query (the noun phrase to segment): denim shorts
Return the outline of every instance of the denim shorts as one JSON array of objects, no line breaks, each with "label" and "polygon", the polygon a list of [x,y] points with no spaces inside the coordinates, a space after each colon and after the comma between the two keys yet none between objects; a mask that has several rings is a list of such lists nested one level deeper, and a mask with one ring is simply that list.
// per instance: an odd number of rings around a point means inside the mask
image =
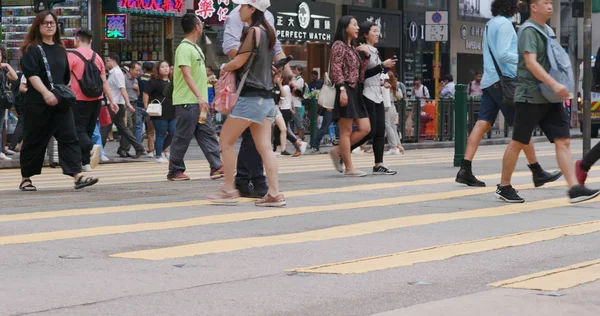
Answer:
[{"label": "denim shorts", "polygon": [[272,98],[250,97],[240,96],[229,117],[231,117],[248,120],[254,123],[262,124],[265,118],[274,121],[277,114],[277,108]]},{"label": "denim shorts", "polygon": [[481,98],[481,104],[478,119],[479,120],[485,121],[493,125],[495,122],[499,111],[502,111],[504,117],[509,126],[511,127],[514,125],[515,113],[516,112],[515,107],[507,106],[502,103],[502,91],[500,86],[498,82],[487,88],[483,89],[483,94]]}]

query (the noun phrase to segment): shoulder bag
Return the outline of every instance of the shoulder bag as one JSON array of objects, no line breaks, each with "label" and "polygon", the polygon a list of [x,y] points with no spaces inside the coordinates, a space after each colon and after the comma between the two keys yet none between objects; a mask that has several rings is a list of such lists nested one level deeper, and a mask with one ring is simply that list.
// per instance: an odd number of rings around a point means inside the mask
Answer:
[{"label": "shoulder bag", "polygon": [[164,98],[160,101],[157,99],[152,100],[148,105],[148,107],[146,111],[147,112],[149,116],[156,117],[162,116],[162,110],[163,106],[162,104],[166,98],[166,96],[170,93],[172,93],[172,86],[171,82],[169,82],[167,87],[164,88],[162,93],[163,97]]},{"label": "shoulder bag", "polygon": [[329,64],[328,68],[328,72],[325,73],[324,78],[324,84],[319,92],[318,101],[317,99],[318,104],[327,109],[333,109],[335,101],[336,95],[336,90],[329,76],[330,69],[331,65]]},{"label": "shoulder bag", "polygon": [[42,46],[38,45],[37,46],[41,53],[46,70],[49,83],[50,83],[50,90],[56,97],[58,101],[57,107],[63,108],[67,108],[72,106],[76,103],[76,99],[75,95],[71,89],[67,85],[63,84],[54,84],[53,79],[50,68],[45,51],[43,50]]},{"label": "shoulder bag", "polygon": [[518,81],[516,78],[511,78],[503,75],[495,58],[490,46],[487,25],[486,27],[486,38],[488,39],[487,43],[487,47],[489,51],[493,61],[497,73],[500,78],[500,82],[502,93],[502,102],[504,105],[514,107],[515,105],[514,97],[516,88]]},{"label": "shoulder bag", "polygon": [[16,102],[15,101],[15,97],[11,89],[9,88],[8,83],[8,75],[6,70],[2,68],[2,77],[0,77],[0,110],[3,109],[10,109],[11,105]]}]

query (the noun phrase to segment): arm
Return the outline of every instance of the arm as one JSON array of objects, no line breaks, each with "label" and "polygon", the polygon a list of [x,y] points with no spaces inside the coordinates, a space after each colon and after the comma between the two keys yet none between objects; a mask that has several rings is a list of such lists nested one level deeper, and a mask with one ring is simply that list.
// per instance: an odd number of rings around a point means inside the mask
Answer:
[{"label": "arm", "polygon": [[144,108],[147,110],[149,102],[149,97],[148,93],[144,92],[143,95],[143,100]]},{"label": "arm", "polygon": [[27,91],[28,90],[27,85],[26,83],[20,83],[19,91],[21,94],[25,94]]},{"label": "arm", "polygon": [[201,107],[208,107],[208,105],[207,101],[203,99],[202,95],[198,89],[198,88],[191,74],[191,67],[189,66],[180,66],[184,80],[186,83],[188,87],[192,92],[198,99],[198,101]]},{"label": "arm", "polygon": [[115,104],[114,101],[113,97],[110,91],[109,85],[107,81],[106,75],[102,70],[101,72],[101,76],[103,91],[106,97],[109,101],[110,106],[115,114],[116,113],[118,112],[118,105]]},{"label": "arm", "polygon": [[340,41],[336,41],[333,45],[331,51],[330,64],[331,68],[331,72],[329,75],[333,83],[337,86],[342,86],[346,81],[343,75],[343,55],[344,53],[342,45],[345,45]]},{"label": "arm", "polygon": [[526,67],[538,80],[546,84],[554,89],[554,87],[561,84],[558,82],[551,76],[548,73],[543,67],[542,65],[538,63],[536,54],[527,52],[524,52],[523,56],[525,61]]},{"label": "arm", "polygon": [[365,79],[375,76],[381,73],[381,72],[385,70],[385,68],[383,68],[382,64],[381,64],[366,70],[365,75]]},{"label": "arm", "polygon": [[495,57],[498,63],[502,62],[507,64],[516,65],[518,62],[518,56],[517,52],[510,50],[511,41],[515,35],[514,27],[509,23],[505,23],[499,27],[496,36],[496,52]]},{"label": "arm", "polygon": [[59,103],[58,102],[55,95],[50,91],[48,89],[42,81],[40,77],[38,76],[32,76],[28,78],[35,90],[39,92],[43,97],[45,102],[50,106],[54,106]]},{"label": "arm", "polygon": [[[275,63],[282,59],[286,58],[285,52],[281,51],[275,55],[273,59],[274,64]],[[293,74],[290,67],[289,63],[284,66],[284,68],[283,75],[286,77],[294,75]],[[275,51],[277,48],[278,47],[275,47]],[[279,42],[278,39],[277,42]]]},{"label": "arm", "polygon": [[223,65],[222,70],[229,71],[233,71],[242,68],[246,63],[250,57],[252,53],[252,51],[258,43],[255,43],[255,34],[256,30],[253,28],[248,30],[244,42],[241,46],[243,52],[237,55],[228,63]]},{"label": "arm", "polygon": [[2,62],[1,67],[7,70],[7,79],[13,81],[18,80],[18,76],[14,70],[10,65],[6,63],[3,63]]}]

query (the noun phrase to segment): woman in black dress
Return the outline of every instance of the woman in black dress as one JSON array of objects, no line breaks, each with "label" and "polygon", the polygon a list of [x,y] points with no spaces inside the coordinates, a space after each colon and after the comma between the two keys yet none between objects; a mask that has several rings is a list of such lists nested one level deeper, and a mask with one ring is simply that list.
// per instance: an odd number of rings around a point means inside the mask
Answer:
[{"label": "woman in black dress", "polygon": [[[53,83],[67,85],[70,81],[70,71],[66,53],[57,29],[58,23],[57,16],[49,11],[43,11],[36,16],[21,48],[23,55],[21,62],[21,67],[26,78],[28,87],[24,111],[25,120],[24,125],[23,145],[20,157],[22,180],[19,188],[23,191],[37,191],[31,180],[32,176],[40,174],[43,165],[45,152],[50,139],[54,137],[58,143],[59,162],[64,174],[73,177],[75,181],[75,189],[80,189],[97,183],[99,179],[81,174],[81,154],[73,116],[70,106],[65,103],[59,103],[56,95],[52,92],[48,72],[52,75]],[[45,67],[44,55],[50,68]]]}]

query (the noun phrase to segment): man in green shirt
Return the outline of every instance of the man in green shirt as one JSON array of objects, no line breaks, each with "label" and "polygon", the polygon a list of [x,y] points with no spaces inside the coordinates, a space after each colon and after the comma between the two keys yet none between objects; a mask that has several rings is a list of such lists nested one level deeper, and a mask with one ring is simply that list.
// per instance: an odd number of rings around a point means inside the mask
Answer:
[{"label": "man in green shirt", "polygon": [[529,0],[530,10],[530,21],[535,27],[527,27],[519,32],[518,41],[519,58],[517,71],[519,82],[515,92],[516,113],[512,139],[504,154],[501,182],[496,191],[496,197],[510,203],[523,203],[524,199],[520,197],[511,185],[511,177],[515,169],[519,154],[525,145],[529,144],[533,130],[538,125],[550,141],[555,144],[557,162],[568,183],[570,202],[575,203],[591,199],[600,194],[600,190],[590,190],[579,184],[576,177],[570,149],[570,125],[567,111],[562,103],[551,103],[543,96],[539,87],[540,82],[544,83],[551,87],[556,95],[566,100],[569,96],[569,89],[549,75],[550,63],[547,54],[547,38],[539,32],[546,32],[545,24],[552,17],[553,11],[552,0]]},{"label": "man in green shirt", "polygon": [[201,114],[205,115],[209,112],[208,97],[208,81],[205,62],[205,57],[197,42],[202,35],[203,25],[199,18],[193,13],[186,13],[182,19],[182,27],[185,34],[185,38],[176,49],[173,79],[174,83],[173,92],[173,104],[176,108],[177,126],[175,136],[171,144],[171,154],[167,179],[171,181],[190,180],[188,176],[184,174],[185,170],[184,156],[188,149],[191,140],[195,137],[211,167],[210,178],[214,180],[223,176],[219,145],[210,118],[199,121]]}]

